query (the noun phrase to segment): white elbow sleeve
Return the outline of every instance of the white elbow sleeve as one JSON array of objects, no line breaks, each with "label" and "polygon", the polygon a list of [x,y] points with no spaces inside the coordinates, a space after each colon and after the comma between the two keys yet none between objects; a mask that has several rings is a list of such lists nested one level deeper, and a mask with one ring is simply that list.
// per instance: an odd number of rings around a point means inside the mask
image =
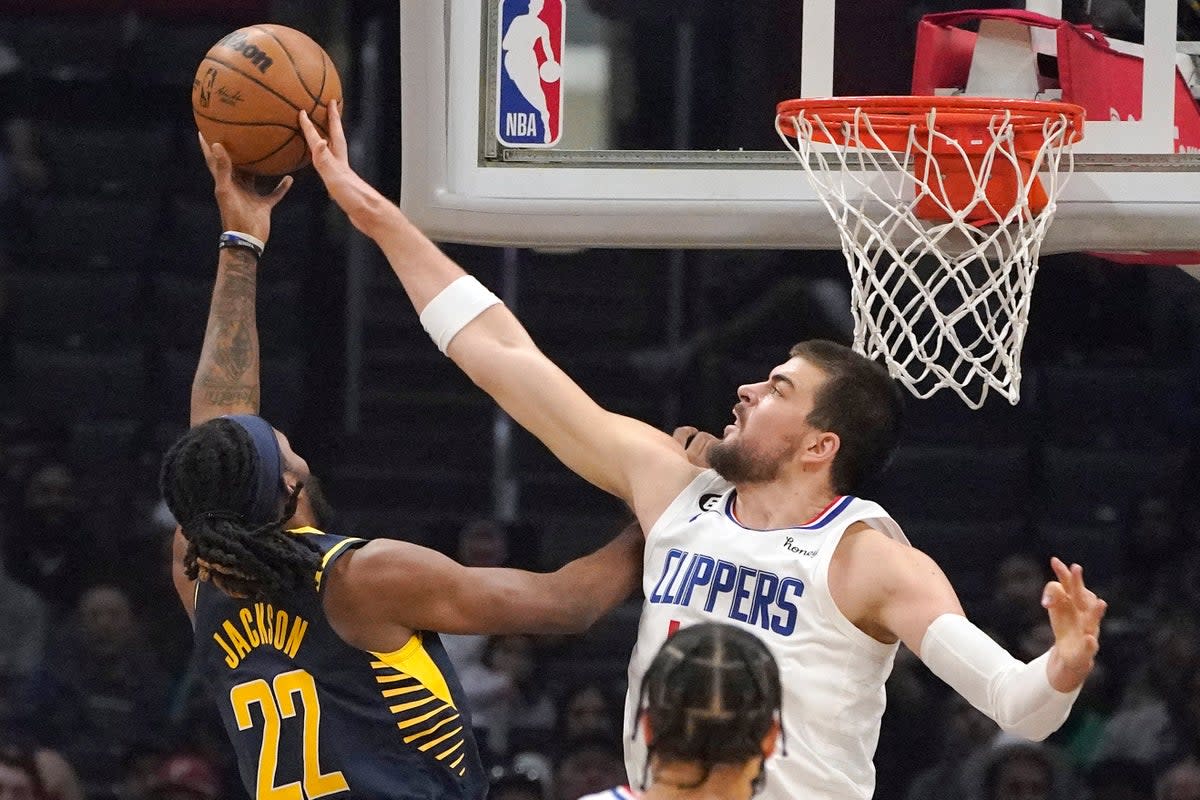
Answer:
[{"label": "white elbow sleeve", "polygon": [[939,677],[977,708],[995,721],[1003,730],[1031,740],[1042,740],[1058,729],[1067,718],[1079,690],[1068,693],[1059,692],[1050,685],[1047,674],[1048,653],[1027,664],[1015,659],[985,633],[964,617],[956,614],[943,614],[930,624],[920,644],[920,659]]},{"label": "white elbow sleeve", "polygon": [[421,324],[444,355],[453,337],[486,309],[502,301],[472,276],[462,276],[448,285],[428,303],[419,316]]}]

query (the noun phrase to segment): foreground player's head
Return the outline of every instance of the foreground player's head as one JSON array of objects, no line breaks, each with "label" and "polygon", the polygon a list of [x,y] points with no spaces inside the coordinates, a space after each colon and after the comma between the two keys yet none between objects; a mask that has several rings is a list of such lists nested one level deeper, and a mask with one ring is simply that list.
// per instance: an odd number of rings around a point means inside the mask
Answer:
[{"label": "foreground player's head", "polygon": [[237,415],[216,418],[191,428],[166,452],[159,481],[164,498],[189,544],[183,563],[189,579],[211,580],[224,591],[236,597],[268,598],[284,590],[310,586],[319,561],[317,548],[305,537],[286,533],[288,525],[322,524],[325,506],[305,461],[293,452],[286,438],[258,416]]},{"label": "foreground player's head", "polygon": [[759,483],[775,480],[789,470],[812,471],[828,470],[830,487],[838,494],[851,494],[885,467],[899,439],[903,407],[901,392],[882,366],[842,345],[824,340],[811,340],[793,346],[789,361],[775,368],[766,380],[738,387],[739,402],[734,410],[736,424],[727,427],[723,440],[713,445],[708,454],[711,466],[734,484]]},{"label": "foreground player's head", "polygon": [[779,732],[782,693],[778,665],[764,644],[755,635],[726,623],[702,623],[682,629],[667,641],[651,663],[639,691],[638,718],[644,723],[648,752],[647,770],[659,781],[668,767],[690,766],[690,780],[678,788],[694,788],[706,782],[717,767],[745,768],[752,792],[761,787],[764,760],[773,753]]}]

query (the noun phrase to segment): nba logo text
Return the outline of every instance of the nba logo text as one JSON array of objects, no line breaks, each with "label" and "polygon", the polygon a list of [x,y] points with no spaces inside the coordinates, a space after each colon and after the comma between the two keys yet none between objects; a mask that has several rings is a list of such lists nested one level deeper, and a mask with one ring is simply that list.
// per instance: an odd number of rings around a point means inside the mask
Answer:
[{"label": "nba logo text", "polygon": [[564,35],[564,0],[497,0],[500,4],[498,59],[498,121],[497,140],[504,145],[524,147],[549,147],[559,142],[562,131],[562,62]]}]

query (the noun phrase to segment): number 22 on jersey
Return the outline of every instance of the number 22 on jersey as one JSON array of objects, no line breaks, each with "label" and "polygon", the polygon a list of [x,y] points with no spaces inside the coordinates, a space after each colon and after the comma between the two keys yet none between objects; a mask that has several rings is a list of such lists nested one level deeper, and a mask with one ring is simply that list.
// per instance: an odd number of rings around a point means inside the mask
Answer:
[{"label": "number 22 on jersey", "polygon": [[[263,734],[256,783],[256,800],[310,800],[350,790],[340,770],[323,774],[320,767],[319,744],[320,710],[316,687],[311,674],[301,669],[276,675],[270,685],[261,678],[235,685],[230,692],[230,699],[238,729],[243,731],[253,727],[250,708],[255,703],[261,708],[263,720]],[[297,713],[296,694],[303,708],[303,792],[300,781],[279,786],[275,785],[282,720],[294,717]]]}]

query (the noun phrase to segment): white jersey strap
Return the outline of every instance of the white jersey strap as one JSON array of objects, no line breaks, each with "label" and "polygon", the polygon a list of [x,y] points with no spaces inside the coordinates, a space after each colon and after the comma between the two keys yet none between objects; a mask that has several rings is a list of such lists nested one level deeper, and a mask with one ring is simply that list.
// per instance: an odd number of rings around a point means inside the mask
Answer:
[{"label": "white jersey strap", "polygon": [[1068,716],[1080,689],[1067,693],[1059,692],[1050,685],[1047,674],[1048,653],[1026,664],[1013,657],[985,633],[961,615],[948,613],[940,616],[930,624],[920,643],[920,657],[933,673],[953,688],[976,708],[990,717],[1004,730],[1030,740],[1040,741],[1058,729]]}]

